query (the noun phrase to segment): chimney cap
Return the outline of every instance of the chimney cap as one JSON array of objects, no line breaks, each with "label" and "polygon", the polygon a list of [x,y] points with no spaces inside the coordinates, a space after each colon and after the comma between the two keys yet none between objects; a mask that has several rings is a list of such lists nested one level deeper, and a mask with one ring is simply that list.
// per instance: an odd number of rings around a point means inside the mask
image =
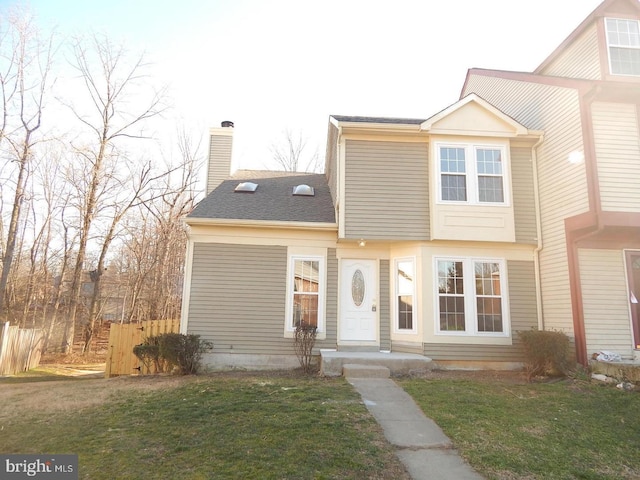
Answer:
[{"label": "chimney cap", "polygon": [[230,121],[222,121],[221,123],[221,127],[226,128],[233,128],[234,126],[234,122]]}]

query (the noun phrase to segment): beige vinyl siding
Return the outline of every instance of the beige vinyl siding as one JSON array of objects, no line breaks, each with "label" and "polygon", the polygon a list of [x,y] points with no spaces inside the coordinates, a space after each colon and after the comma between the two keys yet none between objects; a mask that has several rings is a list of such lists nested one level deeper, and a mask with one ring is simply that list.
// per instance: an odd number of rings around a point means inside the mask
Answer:
[{"label": "beige vinyl siding", "polygon": [[390,260],[380,260],[380,267],[379,265],[380,275],[379,310],[380,326],[380,350],[391,350],[391,340],[390,336],[391,328],[391,316],[389,299],[390,297]]},{"label": "beige vinyl siding", "polygon": [[582,292],[587,350],[588,356],[601,350],[613,351],[627,357],[631,357],[633,343],[632,339],[630,315],[623,253],[619,250],[589,249],[579,249],[578,254],[580,265],[580,277]]},{"label": "beige vinyl siding", "polygon": [[593,127],[600,191],[601,203],[603,211],[613,211],[636,212],[640,211],[640,146],[636,104],[593,102],[592,109]]},{"label": "beige vinyl siding", "polygon": [[[283,336],[285,319],[287,248],[282,246],[237,245],[208,243],[194,243],[188,325],[188,333],[198,334],[214,343],[213,353],[264,354],[293,354],[292,340]],[[328,258],[327,281],[327,340],[317,342],[317,348],[327,345],[336,346],[336,333],[337,261],[335,257],[335,250],[331,250],[332,257]]]},{"label": "beige vinyl siding", "polygon": [[570,46],[565,50],[551,63],[538,73],[545,75],[589,79],[595,80],[600,79],[601,73],[596,24],[593,24]]},{"label": "beige vinyl siding", "polygon": [[227,135],[210,135],[210,145],[207,176],[207,182],[206,193],[208,194],[220,184],[224,180],[230,176],[231,161],[233,136],[229,134]]},{"label": "beige vinyl siding", "polygon": [[423,354],[435,360],[495,361],[500,362],[523,362],[523,350],[517,332],[529,330],[538,326],[534,266],[533,262],[511,260],[507,262],[511,329],[513,344],[502,346],[493,345],[451,344],[425,344]]},{"label": "beige vinyl siding", "polygon": [[534,184],[531,148],[523,147],[510,147],[513,201],[514,212],[516,243],[536,244],[537,240],[536,217],[534,189]]},{"label": "beige vinyl siding", "polygon": [[345,238],[409,240],[424,240],[429,238],[428,155],[428,145],[424,143],[396,142],[385,142],[346,140],[345,181],[346,189],[343,207],[345,211]]},{"label": "beige vinyl siding", "polygon": [[568,161],[569,154],[574,151],[583,151],[580,110],[577,92],[573,89],[478,75],[470,75],[464,94],[476,93],[508,115],[529,128],[544,131],[544,142],[537,150],[537,158],[543,249],[540,253],[540,270],[542,289],[543,308],[546,328],[554,328],[572,332],[573,326],[564,219],[589,210],[585,168],[584,163],[573,164]]},{"label": "beige vinyl siding", "polygon": [[337,163],[338,149],[337,141],[338,137],[338,128],[330,122],[327,139],[327,146],[325,171],[333,202],[334,205],[338,205],[338,167]]}]

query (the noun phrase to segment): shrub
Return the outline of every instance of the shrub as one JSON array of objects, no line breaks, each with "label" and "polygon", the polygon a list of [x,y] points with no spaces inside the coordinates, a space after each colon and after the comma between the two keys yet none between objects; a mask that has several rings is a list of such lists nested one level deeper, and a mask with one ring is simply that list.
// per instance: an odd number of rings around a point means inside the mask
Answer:
[{"label": "shrub", "polygon": [[150,362],[153,361],[158,373],[178,367],[180,373],[184,375],[197,373],[201,365],[202,354],[214,347],[211,342],[206,340],[202,340],[199,335],[195,335],[191,334],[187,335],[176,333],[166,333],[156,336],[147,338],[144,344],[134,347],[134,354],[144,362],[148,369]]},{"label": "shrub", "polygon": [[302,323],[296,325],[294,336],[294,349],[304,373],[311,373],[312,369],[312,351],[315,344],[317,333],[317,328],[318,327]]},{"label": "shrub", "polygon": [[154,340],[158,337],[151,337],[142,344],[137,345],[133,348],[133,352],[136,357],[141,360],[148,371],[151,371],[153,366],[155,372],[159,373],[163,371],[163,363],[160,357],[159,351],[159,347],[157,344],[149,343],[149,340]]},{"label": "shrub", "polygon": [[525,354],[525,368],[529,379],[534,377],[543,375],[558,376],[566,376],[570,371],[570,341],[568,336],[562,332],[553,330],[545,331],[534,330],[518,332],[524,346]]}]

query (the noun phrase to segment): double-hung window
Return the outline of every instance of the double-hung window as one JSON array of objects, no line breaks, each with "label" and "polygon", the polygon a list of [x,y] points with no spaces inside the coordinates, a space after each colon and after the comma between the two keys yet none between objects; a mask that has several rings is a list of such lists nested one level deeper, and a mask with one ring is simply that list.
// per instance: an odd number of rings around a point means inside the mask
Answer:
[{"label": "double-hung window", "polygon": [[414,258],[405,258],[395,260],[396,280],[395,288],[396,306],[396,331],[402,333],[412,333],[416,331],[414,318],[415,312],[415,262]]},{"label": "double-hung window", "polygon": [[500,259],[446,258],[436,258],[437,318],[437,332],[441,334],[497,336],[505,336],[509,334],[508,321],[508,313],[505,284],[506,271],[504,261]]},{"label": "double-hung window", "polygon": [[616,75],[640,76],[640,34],[639,21],[627,19],[605,18],[606,30],[606,36],[609,55],[610,73]]},{"label": "double-hung window", "polygon": [[316,326],[319,332],[323,331],[324,325],[325,281],[326,261],[324,257],[318,256],[291,255],[289,259],[289,266],[287,292],[287,314],[286,331],[293,331],[297,325]]},{"label": "double-hung window", "polygon": [[507,204],[506,153],[505,146],[463,144],[459,145],[451,145],[437,144],[438,165],[439,171],[439,201],[446,203],[484,204],[497,205]]}]

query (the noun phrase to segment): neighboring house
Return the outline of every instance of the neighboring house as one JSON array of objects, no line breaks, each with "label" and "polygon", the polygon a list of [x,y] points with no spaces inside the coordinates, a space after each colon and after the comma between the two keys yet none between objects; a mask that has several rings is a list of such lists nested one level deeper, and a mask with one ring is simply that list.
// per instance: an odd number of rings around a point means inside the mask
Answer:
[{"label": "neighboring house", "polygon": [[639,341],[640,254],[640,147],[637,109],[640,102],[640,45],[638,0],[605,1],[533,74],[470,69],[459,101],[428,119],[406,119],[330,116],[325,174],[239,171],[229,178],[233,124],[212,129],[206,197],[186,219],[190,227],[183,304],[182,332],[200,334],[214,343],[214,350],[205,360],[214,368],[273,368],[297,365],[291,342],[295,326],[300,321],[318,325],[317,348],[420,353],[441,364],[502,368],[519,366],[523,358],[517,332],[534,328],[561,329],[575,337],[578,359],[583,362],[595,351],[612,350],[631,358]]},{"label": "neighboring house", "polygon": [[636,0],[606,0],[532,73],[526,73],[470,69],[461,96],[476,93],[527,127],[544,131],[544,140],[536,151],[542,246],[539,255],[539,272],[544,328],[565,330],[574,336],[578,359],[583,363],[595,352],[608,349],[629,359],[640,346],[640,129],[640,3]]}]

